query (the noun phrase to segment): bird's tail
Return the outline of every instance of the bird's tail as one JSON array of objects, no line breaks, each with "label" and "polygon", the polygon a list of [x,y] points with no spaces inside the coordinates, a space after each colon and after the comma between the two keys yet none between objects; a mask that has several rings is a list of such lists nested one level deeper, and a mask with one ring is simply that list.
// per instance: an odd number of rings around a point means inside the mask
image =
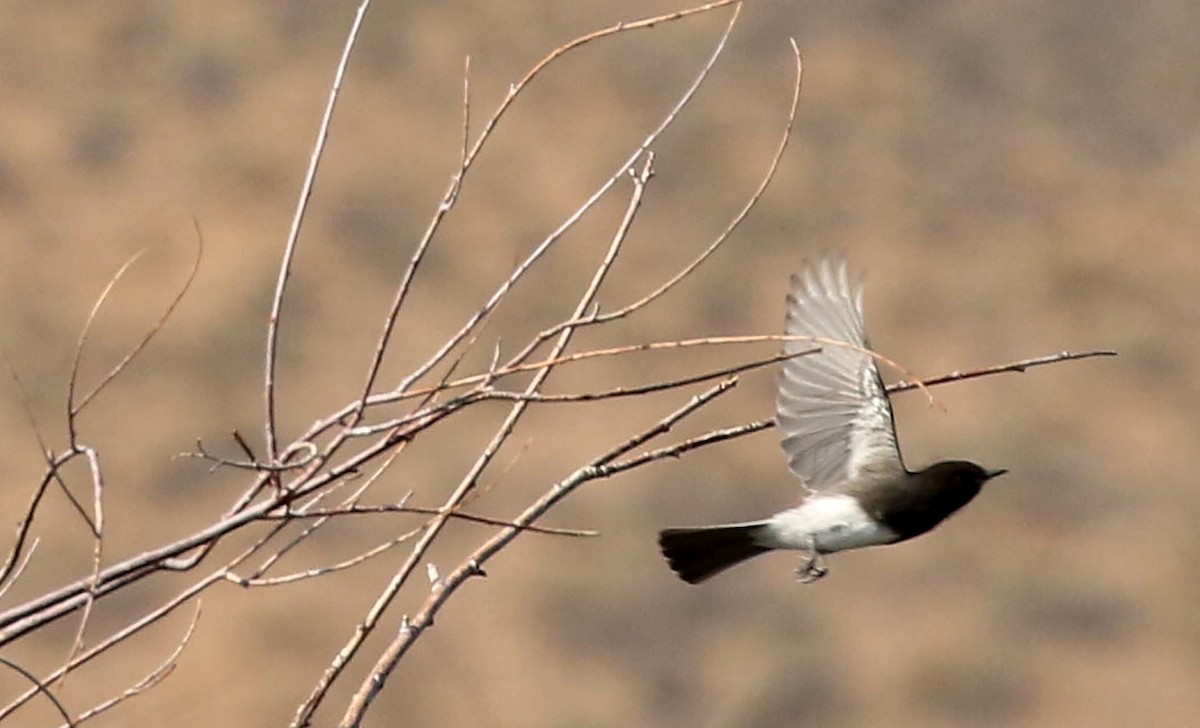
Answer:
[{"label": "bird's tail", "polygon": [[740,524],[694,528],[679,528],[667,529],[660,532],[658,542],[671,568],[682,579],[691,584],[697,584],[732,566],[773,549],[762,544],[759,537],[766,526],[766,521]]}]

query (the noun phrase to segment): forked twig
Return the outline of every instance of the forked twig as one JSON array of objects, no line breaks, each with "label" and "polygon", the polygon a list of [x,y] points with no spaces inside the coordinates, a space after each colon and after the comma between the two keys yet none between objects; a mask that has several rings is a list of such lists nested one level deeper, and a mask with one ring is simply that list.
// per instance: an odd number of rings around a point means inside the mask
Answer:
[{"label": "forked twig", "polygon": [[69,413],[72,418],[80,413],[113,380],[120,375],[149,344],[162,329],[190,290],[198,274],[204,254],[203,236],[197,223],[196,226],[196,254],[186,279],[157,321],[147,329],[143,336],[101,380],[85,395],[75,403],[74,394],[84,341],[95,317],[105,299],[117,282],[140,256],[141,252],[135,255],[114,275],[96,302],[88,318],[78,344],[69,382]]}]

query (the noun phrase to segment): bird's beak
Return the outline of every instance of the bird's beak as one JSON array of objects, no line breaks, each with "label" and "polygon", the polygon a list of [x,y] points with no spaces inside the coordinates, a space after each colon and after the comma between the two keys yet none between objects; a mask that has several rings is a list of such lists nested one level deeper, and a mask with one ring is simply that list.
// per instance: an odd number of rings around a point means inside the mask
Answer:
[{"label": "bird's beak", "polygon": [[997,469],[993,470],[985,470],[985,474],[988,481],[989,480],[1004,474],[1009,471],[1006,469]]}]

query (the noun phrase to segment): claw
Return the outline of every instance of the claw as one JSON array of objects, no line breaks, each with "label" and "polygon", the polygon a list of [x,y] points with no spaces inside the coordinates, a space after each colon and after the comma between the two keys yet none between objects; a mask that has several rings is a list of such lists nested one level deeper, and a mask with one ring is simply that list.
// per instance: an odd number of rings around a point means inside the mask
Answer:
[{"label": "claw", "polygon": [[828,568],[824,566],[818,553],[813,552],[807,560],[800,566],[796,570],[796,578],[800,583],[805,584],[814,582],[825,576],[828,572]]},{"label": "claw", "polygon": [[808,584],[817,581],[825,576],[828,572],[828,568],[824,567],[816,567],[812,569],[798,574],[798,581],[802,584]]},{"label": "claw", "polygon": [[803,564],[796,569],[796,578],[800,583],[805,584],[814,582],[825,576],[828,572],[828,568],[824,566],[821,555],[816,546],[815,538],[809,536],[808,543],[808,558]]}]

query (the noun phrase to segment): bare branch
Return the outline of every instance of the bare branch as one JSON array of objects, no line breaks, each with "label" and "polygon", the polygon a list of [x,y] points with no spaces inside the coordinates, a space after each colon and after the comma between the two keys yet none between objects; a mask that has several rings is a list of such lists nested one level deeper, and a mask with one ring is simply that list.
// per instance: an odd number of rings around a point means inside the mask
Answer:
[{"label": "bare branch", "polygon": [[125,690],[121,694],[99,704],[80,715],[77,719],[76,723],[82,723],[105,712],[130,699],[153,688],[164,680],[173,672],[179,657],[190,641],[195,632],[201,613],[201,605],[197,602],[196,611],[184,634],[176,645],[174,649],[164,660],[143,678]]},{"label": "bare branch", "polygon": [[11,581],[7,577],[7,571],[4,579],[0,584],[0,599],[3,599],[11,587],[20,577],[28,565],[31,559],[33,554],[36,550],[39,542],[35,539],[31,544],[29,549],[21,561],[13,571]]},{"label": "bare branch", "polygon": [[[355,436],[373,435],[402,426],[450,409],[458,408],[483,399],[516,399],[525,398],[535,401],[556,401],[553,395],[509,393],[499,392],[485,387],[495,380],[518,373],[536,372],[549,368],[604,357],[621,356],[639,352],[668,350],[704,346],[717,346],[789,341],[805,341],[857,350],[890,363],[890,359],[851,343],[822,338],[768,334],[718,337],[652,342],[576,352],[560,356],[554,356],[537,362],[521,364],[442,383],[432,387],[414,390],[403,396],[386,395],[371,404],[382,404],[411,397],[432,395],[448,389],[474,385],[475,390],[456,399],[446,401],[430,409],[417,409],[399,418],[353,428],[348,432]],[[817,352],[817,349],[790,355],[786,354],[730,368],[727,373],[749,370],[768,363]],[[720,378],[721,371],[683,380],[674,380],[684,384]],[[621,395],[615,393],[578,395],[579,399],[598,399]],[[682,385],[673,385],[669,381],[651,385],[651,389],[667,389]]]},{"label": "bare branch", "polygon": [[[1080,352],[1062,352],[1058,354],[1020,360],[1006,364],[982,368],[925,379],[920,382],[898,382],[886,388],[889,394],[911,391],[921,386],[930,387],[1008,372],[1023,372],[1027,369],[1060,362],[1098,357],[1116,356],[1117,352],[1109,350],[1096,350]],[[645,453],[634,458],[607,466],[606,476],[626,471],[655,460],[678,457],[689,451],[769,429],[777,425],[772,417],[734,427],[719,429],[674,445]]]},{"label": "bare branch", "polygon": [[[266,571],[264,567],[256,570],[256,575],[251,577],[239,577],[232,571],[227,574],[228,580],[242,587],[277,586],[322,576],[354,567],[388,551],[418,534],[425,527],[421,526],[408,531],[365,552],[340,562],[284,576],[265,578],[260,575]],[[333,517],[331,513],[322,517]]]},{"label": "bare branch", "polygon": [[318,170],[327,143],[330,126],[350,59],[357,42],[364,18],[371,0],[362,0],[358,7],[337,66],[299,197],[280,266],[266,334],[265,399],[265,433],[268,463],[276,464],[278,452],[276,424],[275,384],[277,360],[278,332],[284,296],[291,273],[292,264]]},{"label": "bare branch", "polygon": [[568,529],[518,524],[513,521],[460,511],[454,511],[447,514],[441,509],[426,507],[402,505],[387,505],[365,506],[358,505],[344,508],[323,509],[283,516],[266,516],[265,520],[275,520],[315,518],[324,518],[351,515],[372,515],[389,513],[420,514],[438,516],[446,515],[450,518],[486,525],[515,528],[541,534],[574,537],[591,537],[598,536],[599,532],[590,530]]},{"label": "bare branch", "polygon": [[24,414],[38,445],[39,450],[44,458],[52,459],[50,447],[48,446],[35,417],[28,394],[10,359],[4,347],[0,347],[0,359],[3,363],[7,373],[16,388]]},{"label": "bare branch", "polygon": [[108,384],[122,373],[164,327],[190,289],[198,274],[203,257],[203,236],[197,222],[196,227],[196,255],[187,277],[175,296],[154,324],[147,329],[142,338],[100,381],[90,392],[81,398],[77,404],[73,400],[74,387],[85,337],[100,306],[118,280],[142,253],[139,253],[132,258],[118,271],[95,304],[77,348],[75,361],[72,370],[68,400],[69,412],[72,417],[78,415]]},{"label": "bare branch", "polygon": [[18,524],[15,539],[3,566],[0,570],[0,583],[8,587],[10,578],[14,573],[14,567],[21,558],[25,544],[37,510],[45,493],[54,477],[53,471],[46,474],[35,489],[28,506]]},{"label": "bare branch", "polygon": [[[314,462],[319,456],[319,450],[313,443],[307,442],[296,443],[296,447],[290,449],[288,454],[303,451],[304,455],[301,459],[294,462],[286,461],[280,464],[274,464],[252,461],[241,461],[223,458],[209,453],[200,440],[196,440],[196,451],[179,453],[178,457],[193,458],[209,461],[215,465],[258,472],[281,473],[304,469]],[[245,447],[244,441],[239,439],[238,443]]]},{"label": "bare branch", "polygon": [[75,415],[79,410],[75,403],[75,394],[84,348],[93,325],[100,309],[114,288],[116,284],[143,253],[144,249],[129,258],[109,280],[93,305],[82,329],[75,349],[75,353],[68,381],[67,404],[67,422],[71,443],[75,442],[75,432],[74,421]]},{"label": "bare branch", "polygon": [[[223,568],[198,580],[157,608],[149,611],[96,645],[75,657],[69,664],[63,666],[45,678],[45,683],[49,684],[59,679],[65,672],[74,670],[100,656],[163,618],[181,606],[194,600],[198,594],[214,584],[223,581],[226,570]],[[37,690],[31,690],[19,696],[8,705],[0,709],[0,721],[4,720],[36,694]],[[193,628],[189,628],[188,633],[189,640]],[[193,619],[193,626],[198,617],[198,613]]]},{"label": "bare branch", "polygon": [[74,725],[71,721],[70,714],[49,688],[47,684],[42,682],[33,674],[18,664],[4,657],[0,657],[0,663],[6,666],[25,677],[25,678],[35,685],[30,694],[40,694],[46,697],[64,719],[67,725]]},{"label": "bare branch", "polygon": [[[414,617],[404,619],[398,634],[384,651],[366,679],[362,682],[340,724],[345,727],[359,725],[371,703],[408,649],[432,623],[436,614],[456,590],[468,579],[482,573],[482,565],[522,532],[513,526],[499,532],[477,549],[452,573],[442,578]],[[585,482],[603,476],[603,465],[671,428],[675,424],[730,390],[737,382],[731,378],[695,397],[659,422],[593,459],[590,463],[551,487],[514,521],[519,525],[530,524]]]},{"label": "bare branch", "polygon": [[603,197],[649,151],[650,147],[675,120],[694,97],[720,56],[737,20],[740,3],[718,2],[691,11],[674,13],[632,23],[624,23],[575,40],[557,49],[541,61],[519,82],[513,86],[497,111],[486,125],[468,159],[468,164],[475,158],[495,124],[523,88],[544,68],[556,58],[573,49],[593,40],[617,33],[644,27],[733,4],[734,8],[730,21],[710,57],[690,86],[661,122],[607,180],[573,213],[535,248],[488,300],[430,359],[407,376],[395,390],[402,393],[439,363],[495,308],[511,289],[537,261]]},{"label": "bare branch", "polygon": [[[791,42],[796,64],[796,75],[791,103],[783,132],[774,155],[758,187],[723,231],[694,259],[674,275],[644,297],[616,310],[603,314],[594,314],[577,323],[591,325],[626,317],[652,303],[693,273],[699,266],[716,253],[754,209],[773,180],[791,139],[802,90],[803,68],[801,55],[793,38]],[[516,357],[514,361],[523,361],[523,357]]]},{"label": "bare branch", "polygon": [[[329,521],[331,517],[320,517],[305,526],[298,535],[282,548],[278,548],[252,574],[251,579],[257,579],[269,570],[291,550],[312,536]],[[403,450],[402,444],[387,453],[382,464],[351,493],[349,497],[343,500],[342,507],[351,507],[357,504],[365,493],[390,467]],[[309,502],[294,510],[289,508],[288,513],[293,519],[299,519],[314,511],[323,500],[333,494],[334,488],[319,491]],[[397,505],[404,506],[411,496],[411,491],[402,497]],[[399,543],[410,538],[406,535],[394,542]]]},{"label": "bare branch", "polygon": [[889,393],[908,391],[920,387],[930,387],[946,383],[961,381],[1001,373],[1022,373],[1031,368],[1060,362],[1099,357],[1117,356],[1117,352],[1112,350],[1091,350],[1080,352],[1063,351],[1057,354],[1021,360],[1000,365],[975,369],[964,372],[957,371],[946,375],[922,380],[918,382],[899,381],[886,388]]},{"label": "bare branch", "polygon": [[767,366],[790,359],[819,353],[822,349],[811,349],[791,354],[782,354],[684,378],[673,379],[635,387],[620,387],[604,391],[554,395],[538,393],[533,395],[514,392],[491,390],[481,393],[480,399],[523,399],[529,401],[543,403],[572,403],[637,396],[674,389],[727,377]]},{"label": "bare branch", "polygon": [[[531,267],[648,151],[649,147],[673,121],[694,96],[720,55],[736,21],[738,5],[712,54],[691,85],[660,124],[604,184],[597,190],[563,223],[537,246],[473,316],[435,352],[433,356],[406,377],[394,391],[404,392],[434,367],[475,330]],[[361,645],[439,531],[448,515],[434,518],[429,529],[414,546],[411,554],[347,644],[338,654],[309,697],[299,708],[292,725],[307,725],[332,683]],[[572,42],[555,50],[538,64],[514,87],[485,127],[464,166],[463,174],[503,114],[527,83],[552,61],[569,50],[593,39],[700,12],[696,10],[619,26]],[[524,410],[525,403],[517,402],[483,453],[447,500],[445,509],[448,513],[470,492],[479,476],[511,432]],[[392,310],[401,304],[403,294],[424,250],[450,207],[443,205],[436,213],[411,262]],[[606,269],[602,264],[576,310],[575,319],[587,312]],[[309,429],[311,435],[350,413],[359,418],[370,393],[367,389],[358,405]],[[526,391],[535,392],[551,369],[547,368],[534,373],[534,381]],[[572,328],[563,330],[553,356],[559,356],[569,339]],[[382,337],[372,369],[376,370],[386,341],[390,336],[390,327]],[[642,187],[635,183],[636,203],[631,203],[631,210],[636,211]],[[617,250],[625,234],[618,232],[610,251]],[[703,7],[709,10],[732,3],[722,2]],[[649,177],[650,167],[645,166],[645,180]],[[451,184],[455,189],[461,178]]]},{"label": "bare branch", "polygon": [[[87,459],[92,477],[93,507],[94,521],[91,583],[73,644],[65,661],[65,665],[69,665],[82,648],[96,598],[95,587],[99,581],[103,555],[104,533],[104,510],[103,506],[104,480],[98,453],[91,447],[77,445]],[[59,689],[63,687],[67,673],[64,668],[59,684]]]}]

